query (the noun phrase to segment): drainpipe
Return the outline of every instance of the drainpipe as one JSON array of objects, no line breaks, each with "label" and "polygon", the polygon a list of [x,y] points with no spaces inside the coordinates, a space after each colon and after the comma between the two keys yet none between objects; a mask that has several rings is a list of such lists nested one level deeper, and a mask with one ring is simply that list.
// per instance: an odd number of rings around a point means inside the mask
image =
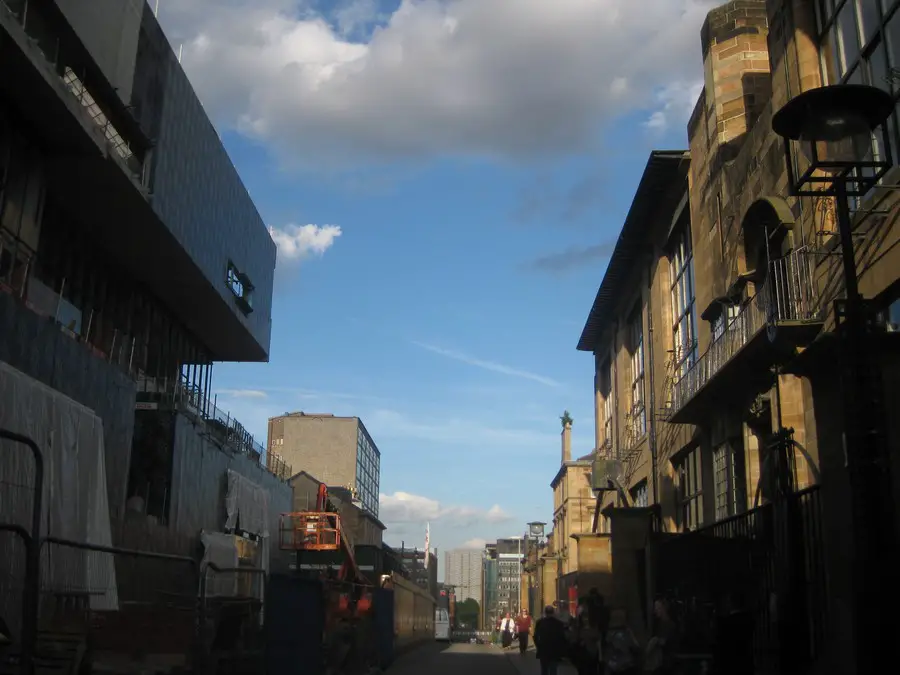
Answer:
[{"label": "drainpipe", "polygon": [[651,457],[653,500],[654,506],[659,504],[658,482],[659,478],[656,430],[654,369],[655,363],[653,352],[654,337],[652,302],[652,283],[653,279],[652,268],[654,257],[652,247],[650,253],[650,263],[648,267],[648,280],[647,284],[648,290],[647,308],[648,322],[648,336],[649,382],[649,446]]}]

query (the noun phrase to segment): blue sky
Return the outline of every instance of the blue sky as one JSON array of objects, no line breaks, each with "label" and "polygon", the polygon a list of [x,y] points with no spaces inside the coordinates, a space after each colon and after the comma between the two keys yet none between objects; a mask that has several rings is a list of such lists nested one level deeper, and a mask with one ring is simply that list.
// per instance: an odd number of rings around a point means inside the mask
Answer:
[{"label": "blue sky", "polygon": [[[431,521],[432,544],[442,549],[523,533],[527,520],[552,520],[551,481],[560,461],[559,417],[566,408],[574,416],[573,453],[580,455],[592,450],[592,357],[574,349],[648,154],[653,148],[682,148],[686,142],[685,123],[702,77],[698,31],[709,3],[698,0],[645,0],[662,14],[655,29],[633,15],[632,0],[461,0],[376,3],[372,0],[307,4],[281,0],[160,0],[160,18],[222,137],[256,205],[280,244],[269,364],[218,364],[214,382],[220,406],[229,409],[264,443],[267,417],[296,410],[361,416],[382,452],[382,514],[389,543],[424,544],[425,521]],[[651,45],[629,57],[633,44]]]}]

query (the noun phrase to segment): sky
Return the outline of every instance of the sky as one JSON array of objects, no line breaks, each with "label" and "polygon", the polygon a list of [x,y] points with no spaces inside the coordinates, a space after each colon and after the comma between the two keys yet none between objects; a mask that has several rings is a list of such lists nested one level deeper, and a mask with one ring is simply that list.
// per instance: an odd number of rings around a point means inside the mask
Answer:
[{"label": "sky", "polygon": [[219,400],[264,444],[267,417],[298,410],[360,416],[382,453],[380,516],[388,543],[424,546],[426,523],[430,523],[432,545],[442,551],[524,533],[527,521],[552,521],[551,481],[560,467],[560,419],[565,409],[573,416],[573,456],[593,450],[593,358],[575,347],[651,149],[686,148],[686,121],[702,87],[701,24],[714,1],[693,0],[159,0],[158,17],[278,247],[270,358],[266,364],[217,364],[214,385]]}]

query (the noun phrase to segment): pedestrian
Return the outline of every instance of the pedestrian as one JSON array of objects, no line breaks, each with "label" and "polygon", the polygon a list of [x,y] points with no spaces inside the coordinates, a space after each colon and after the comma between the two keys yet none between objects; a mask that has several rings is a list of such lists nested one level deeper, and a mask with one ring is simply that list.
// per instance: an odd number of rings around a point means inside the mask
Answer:
[{"label": "pedestrian", "polygon": [[555,609],[551,606],[547,606],[544,611],[544,616],[536,622],[534,630],[534,639],[536,650],[536,655],[541,665],[541,675],[556,675],[559,663],[568,653],[568,642],[566,636],[566,627],[555,615]]},{"label": "pedestrian", "polygon": [[501,643],[503,648],[506,649],[510,647],[512,643],[512,637],[515,626],[514,620],[511,617],[510,613],[507,612],[501,623],[500,629],[501,633]]},{"label": "pedestrian", "polygon": [[[624,611],[611,612],[611,618],[607,638],[604,644],[603,656],[607,675],[638,675],[638,660],[640,653],[639,645],[627,622],[627,617]],[[604,675],[603,670],[600,675]]]},{"label": "pedestrian", "polygon": [[526,652],[528,647],[528,640],[532,621],[526,609],[523,609],[520,616],[516,619],[516,629],[519,645],[519,651],[523,656]]},{"label": "pedestrian", "polygon": [[655,673],[659,675],[671,675],[674,670],[677,635],[677,626],[672,618],[668,602],[662,598],[655,600],[654,607],[655,623],[653,635],[647,646],[645,661],[645,671]]},{"label": "pedestrian", "polygon": [[579,675],[599,675],[602,656],[602,635],[598,619],[598,614],[587,596],[579,599],[575,629],[575,640],[573,660]]}]

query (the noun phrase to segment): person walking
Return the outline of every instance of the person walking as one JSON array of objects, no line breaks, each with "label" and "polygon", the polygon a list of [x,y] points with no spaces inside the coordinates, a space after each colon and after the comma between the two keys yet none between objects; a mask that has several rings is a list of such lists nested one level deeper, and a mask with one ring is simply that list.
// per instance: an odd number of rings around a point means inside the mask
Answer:
[{"label": "person walking", "polygon": [[647,646],[645,658],[645,671],[659,675],[672,675],[675,668],[675,655],[677,648],[677,642],[678,634],[677,625],[672,618],[668,602],[661,598],[655,601],[654,606],[655,624],[654,633]]},{"label": "person walking", "polygon": [[510,647],[512,643],[512,637],[515,626],[515,622],[511,617],[510,613],[507,613],[501,623],[500,629],[501,633],[501,643],[503,648],[506,649]]},{"label": "person walking", "polygon": [[544,616],[536,622],[534,630],[534,641],[536,649],[536,655],[541,667],[541,675],[556,675],[559,663],[567,656],[568,648],[568,641],[566,635],[566,626],[555,615],[555,609],[551,606],[547,606],[544,610]]},{"label": "person walking", "polygon": [[530,634],[532,620],[527,611],[528,610],[523,609],[520,616],[516,619],[516,629],[519,646],[519,651],[523,656],[526,652],[528,647],[529,632]]}]

